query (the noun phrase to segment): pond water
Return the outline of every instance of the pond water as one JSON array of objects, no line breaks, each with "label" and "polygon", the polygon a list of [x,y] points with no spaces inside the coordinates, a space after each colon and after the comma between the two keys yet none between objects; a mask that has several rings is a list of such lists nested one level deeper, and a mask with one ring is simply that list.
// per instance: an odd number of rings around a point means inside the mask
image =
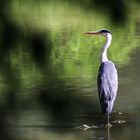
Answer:
[{"label": "pond water", "polygon": [[[93,3],[89,0],[86,2],[77,2],[65,0],[51,1],[35,1],[29,0],[29,2],[12,0],[11,2],[7,1],[1,3],[0,34],[0,122],[0,136],[2,139],[17,140],[76,140],[133,140],[138,140],[140,136],[139,132],[140,128],[140,85],[139,87],[140,79],[140,67],[139,63],[140,51],[140,7],[139,2],[130,2],[131,8],[128,7],[116,15],[114,10],[106,6],[102,1],[99,7],[95,0]],[[101,111],[99,102],[96,82],[99,65],[99,55],[100,49],[105,41],[104,37],[92,37],[84,35],[84,32],[91,30],[97,30],[102,28],[107,28],[112,32],[113,38],[112,43],[108,51],[108,57],[116,64],[119,75],[119,88],[118,93],[111,116],[110,120],[113,126],[109,129],[105,128],[106,120]],[[84,131],[84,125],[92,126],[94,127]],[[103,4],[106,10],[102,9]],[[111,16],[108,11],[112,12]]]}]

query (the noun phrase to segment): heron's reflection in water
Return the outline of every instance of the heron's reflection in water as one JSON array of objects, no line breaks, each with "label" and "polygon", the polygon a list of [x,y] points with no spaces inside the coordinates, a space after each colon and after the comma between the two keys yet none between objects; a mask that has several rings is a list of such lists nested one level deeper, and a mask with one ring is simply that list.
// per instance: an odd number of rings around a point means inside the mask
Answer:
[{"label": "heron's reflection in water", "polygon": [[111,140],[110,133],[110,128],[108,126],[107,131],[107,139],[110,140]]}]

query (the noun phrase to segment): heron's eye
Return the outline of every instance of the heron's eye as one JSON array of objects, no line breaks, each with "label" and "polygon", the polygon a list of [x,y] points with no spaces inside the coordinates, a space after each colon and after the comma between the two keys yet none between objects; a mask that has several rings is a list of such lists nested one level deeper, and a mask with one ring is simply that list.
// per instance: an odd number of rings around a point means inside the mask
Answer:
[{"label": "heron's eye", "polygon": [[110,33],[111,35],[111,32],[107,30],[104,29],[99,31],[101,34],[105,34]]},{"label": "heron's eye", "polygon": [[107,33],[107,31],[105,30],[101,30],[101,33]]},{"label": "heron's eye", "polygon": [[104,33],[101,29],[100,32],[102,35]]}]

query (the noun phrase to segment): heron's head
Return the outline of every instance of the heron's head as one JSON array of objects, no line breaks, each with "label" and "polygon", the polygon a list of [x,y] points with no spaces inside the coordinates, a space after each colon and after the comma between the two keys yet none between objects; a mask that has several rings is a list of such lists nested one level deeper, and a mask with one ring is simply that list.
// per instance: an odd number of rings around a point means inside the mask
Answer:
[{"label": "heron's head", "polygon": [[111,32],[106,29],[102,29],[98,31],[90,31],[85,33],[85,34],[92,35],[101,35],[106,36],[111,35]]}]

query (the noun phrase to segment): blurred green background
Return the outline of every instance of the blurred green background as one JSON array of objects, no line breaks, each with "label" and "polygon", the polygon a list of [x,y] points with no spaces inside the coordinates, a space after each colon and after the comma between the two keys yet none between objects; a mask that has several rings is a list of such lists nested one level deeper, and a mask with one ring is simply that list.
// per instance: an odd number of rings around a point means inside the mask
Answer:
[{"label": "blurred green background", "polygon": [[[117,66],[119,73],[119,93],[114,108],[114,112],[112,116],[112,121],[124,120],[126,123],[121,125],[117,125],[112,128],[112,138],[116,140],[121,139],[128,140],[140,136],[138,133],[139,129],[139,111],[140,91],[139,87],[140,79],[139,73],[140,29],[140,2],[137,0],[110,0],[106,1],[102,0],[43,0],[6,0],[0,2],[0,114],[0,138],[8,140],[13,140],[18,139],[22,140],[39,139],[57,140],[62,139],[66,140],[89,139],[89,137],[96,139],[102,138],[107,139],[105,130],[96,131],[92,130],[85,133],[73,129],[85,123],[92,124],[99,124],[106,123],[100,109],[98,98],[96,84],[97,75],[99,64],[99,56],[100,50],[106,38],[101,37],[91,37],[84,35],[84,32],[91,30],[97,30],[103,28],[107,28],[112,32],[113,38],[111,46],[108,51],[108,56]],[[123,111],[122,115],[117,114]],[[122,133],[118,132],[121,128]]]}]

